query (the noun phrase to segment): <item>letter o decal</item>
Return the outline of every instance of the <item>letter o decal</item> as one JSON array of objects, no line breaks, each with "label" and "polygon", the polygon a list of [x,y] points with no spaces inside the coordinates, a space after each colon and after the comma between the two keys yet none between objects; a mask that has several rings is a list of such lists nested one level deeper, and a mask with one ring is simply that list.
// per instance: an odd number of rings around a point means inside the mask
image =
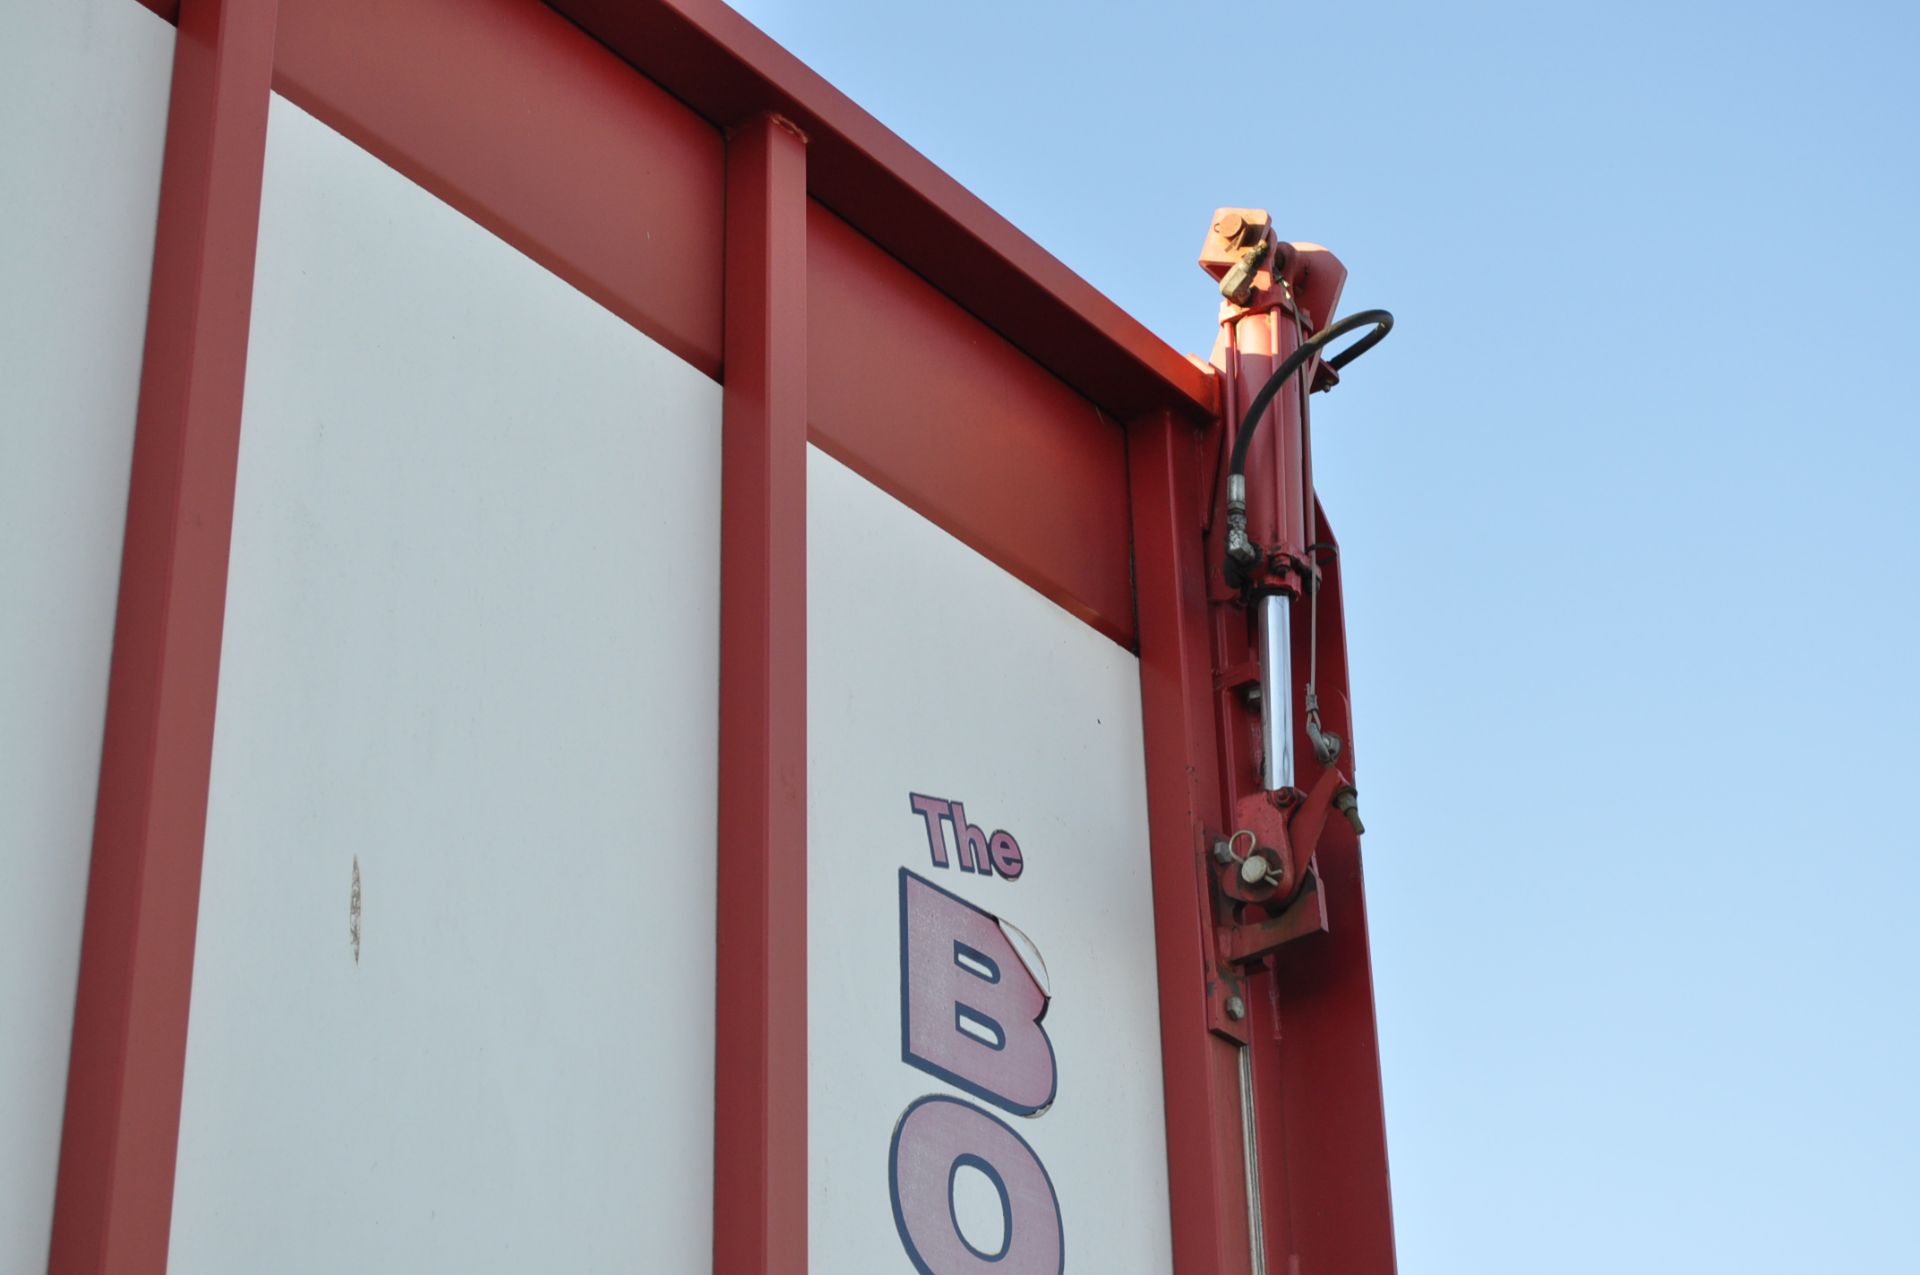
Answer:
[{"label": "letter o decal", "polygon": [[[889,1167],[894,1218],[903,1244],[919,1275],[1063,1275],[1064,1237],[1057,1197],[1048,1174],[1031,1147],[1009,1126],[983,1109],[953,1098],[930,1095],[916,1100],[902,1115],[893,1136]],[[974,1167],[987,1174],[1001,1194],[1007,1227],[1001,1252],[990,1256],[978,1252],[960,1232],[953,1210],[953,1182],[959,1167]]]}]

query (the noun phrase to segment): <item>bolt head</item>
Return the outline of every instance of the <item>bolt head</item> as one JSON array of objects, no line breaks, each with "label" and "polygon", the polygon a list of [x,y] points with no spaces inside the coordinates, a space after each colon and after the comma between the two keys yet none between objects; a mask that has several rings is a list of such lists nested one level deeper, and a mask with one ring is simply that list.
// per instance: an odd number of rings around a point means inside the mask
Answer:
[{"label": "bolt head", "polygon": [[1228,996],[1225,1006],[1225,1010],[1229,1019],[1239,1021],[1245,1017],[1246,1009],[1245,1003],[1241,997],[1237,995]]},{"label": "bolt head", "polygon": [[1224,238],[1228,240],[1235,240],[1245,228],[1244,218],[1237,214],[1229,214],[1214,224],[1214,230]]}]

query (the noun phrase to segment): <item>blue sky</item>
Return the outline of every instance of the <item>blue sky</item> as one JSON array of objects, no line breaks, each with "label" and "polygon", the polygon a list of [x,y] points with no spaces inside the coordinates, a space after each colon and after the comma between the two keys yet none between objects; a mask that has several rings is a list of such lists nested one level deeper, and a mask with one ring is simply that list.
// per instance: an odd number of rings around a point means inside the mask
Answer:
[{"label": "blue sky", "polygon": [[1316,476],[1344,543],[1379,1005],[1401,1266],[1411,1273],[1920,1271],[1912,1224],[1920,1182],[1920,969],[1911,914],[1920,898],[1920,843],[1913,826],[1920,416],[1913,381],[1920,292],[1920,7],[1899,4],[1391,3],[1345,6],[737,0],[742,11],[1180,349],[1211,346],[1215,294],[1192,260],[1216,204],[1270,207],[1285,237],[1329,244],[1350,267],[1347,307],[1387,306],[1400,326],[1316,408]]}]

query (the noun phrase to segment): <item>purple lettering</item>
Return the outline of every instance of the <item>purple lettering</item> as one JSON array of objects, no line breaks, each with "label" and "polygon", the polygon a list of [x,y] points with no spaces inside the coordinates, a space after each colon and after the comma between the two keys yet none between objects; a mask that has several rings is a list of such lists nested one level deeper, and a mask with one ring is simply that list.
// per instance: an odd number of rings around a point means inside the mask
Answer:
[{"label": "purple lettering", "polygon": [[953,827],[956,857],[960,871],[977,872],[992,875],[993,870],[988,851],[988,838],[979,826],[967,822],[963,803],[954,800],[950,805],[950,820]]},{"label": "purple lettering", "polygon": [[994,832],[989,844],[992,863],[1001,876],[1010,881],[1017,879],[1023,871],[1024,859],[1017,841],[1010,833],[1003,830]]},{"label": "purple lettering", "polygon": [[948,857],[939,821],[950,816],[948,803],[940,798],[910,793],[910,802],[913,810],[923,817],[932,864],[943,868],[948,866]]}]

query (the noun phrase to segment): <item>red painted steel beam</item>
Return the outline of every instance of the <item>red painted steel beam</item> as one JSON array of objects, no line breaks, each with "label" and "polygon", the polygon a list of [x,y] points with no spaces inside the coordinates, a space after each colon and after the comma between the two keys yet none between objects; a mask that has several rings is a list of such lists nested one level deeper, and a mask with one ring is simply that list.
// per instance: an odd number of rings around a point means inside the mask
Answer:
[{"label": "red painted steel beam", "polygon": [[1121,420],[1164,407],[1210,415],[1213,401],[1209,377],[757,28],[719,0],[547,0],[555,8],[714,123],[724,124],[767,110],[791,119],[809,136],[809,188],[815,197],[1081,393]]},{"label": "red painted steel beam", "polygon": [[[554,12],[533,0],[282,0],[274,84],[280,92],[710,375],[721,373],[725,142],[719,130]],[[809,423],[814,443],[1123,645],[1134,642],[1123,432],[1092,403],[817,201],[809,218]]]},{"label": "red painted steel beam", "polygon": [[275,0],[184,0],[179,17],[80,971],[50,1262],[52,1275],[159,1275],[166,1267],[253,275],[276,17]]},{"label": "red painted steel beam", "polygon": [[732,132],[727,149],[725,357],[723,420],[719,875],[717,963],[714,1270],[734,1275],[804,1275],[807,1263],[807,834],[806,623],[807,143],[785,120],[761,114]]},{"label": "red painted steel beam", "polygon": [[1128,434],[1148,807],[1160,1003],[1174,1266],[1176,1275],[1245,1275],[1252,1268],[1237,1046],[1209,1029],[1206,850],[1208,829],[1222,827],[1212,704],[1213,682],[1200,509],[1209,465],[1200,434],[1168,412],[1134,421]]},{"label": "red painted steel beam", "polygon": [[809,426],[816,445],[1122,645],[1132,647],[1135,632],[1124,434],[1116,422],[825,208],[816,204],[809,222]]},{"label": "red painted steel beam", "polygon": [[725,146],[721,132],[537,0],[282,0],[274,88],[711,377],[718,377],[722,355],[721,244]]}]

